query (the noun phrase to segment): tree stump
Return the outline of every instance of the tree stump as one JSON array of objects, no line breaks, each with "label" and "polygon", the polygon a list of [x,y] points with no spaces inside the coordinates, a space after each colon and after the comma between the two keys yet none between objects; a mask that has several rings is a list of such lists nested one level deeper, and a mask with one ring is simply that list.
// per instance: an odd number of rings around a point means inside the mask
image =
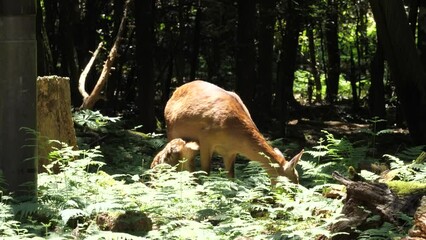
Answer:
[{"label": "tree stump", "polygon": [[[39,132],[38,147],[38,172],[45,172],[46,170],[43,166],[49,163],[48,157],[55,143],[49,143],[49,140],[57,140],[66,143],[70,146],[76,146],[76,136],[72,118],[70,90],[69,78],[56,76],[37,77],[37,131]],[[53,168],[54,172],[58,172],[58,167]]]}]

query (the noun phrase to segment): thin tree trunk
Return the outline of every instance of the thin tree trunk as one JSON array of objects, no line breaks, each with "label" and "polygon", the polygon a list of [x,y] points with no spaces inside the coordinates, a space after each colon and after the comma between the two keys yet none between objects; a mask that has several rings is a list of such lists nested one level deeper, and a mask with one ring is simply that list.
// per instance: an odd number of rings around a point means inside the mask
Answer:
[{"label": "thin tree trunk", "polygon": [[273,52],[273,42],[275,19],[275,0],[266,0],[260,1],[259,14],[260,14],[259,33],[259,63],[257,92],[256,97],[256,101],[258,108],[260,107],[265,111],[261,111],[265,114],[265,120],[271,118],[270,114],[272,109],[272,74]]},{"label": "thin tree trunk", "polygon": [[202,8],[201,10],[201,0],[197,0],[197,7],[196,11],[193,37],[192,52],[190,66],[190,81],[195,80],[198,67],[198,61],[200,45],[200,36],[201,26],[200,21]]},{"label": "thin tree trunk", "polygon": [[317,67],[316,54],[314,36],[314,35],[312,27],[311,25],[307,30],[308,42],[309,46],[310,60],[310,64],[311,72],[314,78],[315,92],[315,101],[317,102],[321,102],[322,98],[321,93],[321,87],[322,89],[320,78]]},{"label": "thin tree trunk", "polygon": [[137,44],[136,53],[136,60],[138,67],[138,89],[139,95],[138,105],[140,109],[140,113],[139,118],[143,126],[143,130],[146,132],[152,132],[156,130],[156,124],[154,104],[155,91],[154,74],[153,49],[155,41],[154,36],[154,6],[155,2],[153,0],[137,1],[135,3],[135,8],[138,14],[135,14],[136,26],[136,46]]},{"label": "thin tree trunk", "polygon": [[77,18],[74,10],[79,8],[76,6],[78,3],[72,0],[60,1],[59,8],[60,13],[59,16],[59,35],[60,37],[59,42],[60,50],[62,54],[61,59],[61,73],[65,76],[70,76],[71,96],[73,105],[77,105],[81,102],[81,98],[78,95],[78,82],[80,71],[78,63],[77,54],[75,47],[74,38],[74,28]]},{"label": "thin tree trunk", "polygon": [[[370,65],[371,79],[371,84],[370,84],[368,100],[371,118],[378,117],[381,119],[386,119],[385,104],[385,97],[384,80],[383,82],[384,74],[384,63],[383,48],[378,38],[376,45],[376,52]],[[381,130],[385,128],[386,124],[379,122],[378,126],[376,126],[377,130]]]},{"label": "thin tree trunk", "polygon": [[[285,32],[283,38],[283,49],[280,61],[281,61],[280,68],[279,80],[280,88],[282,99],[278,100],[285,105],[279,109],[284,113],[288,111],[285,109],[288,104],[294,108],[299,108],[300,104],[295,100],[293,93],[294,77],[294,73],[296,69],[296,61],[298,49],[298,41],[300,30],[300,21],[301,16],[293,1],[288,1],[288,5],[286,15],[286,21]],[[286,122],[288,116],[284,115],[280,117],[281,122]]]},{"label": "thin tree trunk", "polygon": [[327,45],[328,61],[328,77],[326,81],[327,87],[326,93],[327,93],[326,99],[331,103],[335,102],[338,92],[339,83],[340,67],[340,57],[338,41],[338,0],[328,0],[327,3],[328,3],[326,17],[325,32]]},{"label": "thin tree trunk", "polygon": [[408,19],[413,35],[414,37],[416,33],[418,14],[419,4],[419,0],[411,0],[409,4],[409,10]]},{"label": "thin tree trunk", "polygon": [[353,57],[352,47],[350,47],[350,74],[349,78],[351,85],[352,95],[352,99],[353,109],[356,110],[359,108],[359,101],[357,92],[357,88],[356,83],[358,79],[358,73],[357,68],[355,64],[354,55]]},{"label": "thin tree trunk", "polygon": [[255,18],[255,0],[238,0],[238,24],[237,28],[236,59],[236,75],[237,81],[236,86],[236,90],[241,97],[244,103],[247,105],[248,109],[254,113],[257,113],[253,108],[253,100],[255,89],[255,83],[256,79],[255,68],[256,61],[254,40]]},{"label": "thin tree trunk", "polygon": [[418,16],[418,25],[417,32],[418,30],[417,47],[418,48],[420,55],[420,59],[425,70],[426,66],[426,2],[422,0],[422,3],[419,8],[420,10]]}]

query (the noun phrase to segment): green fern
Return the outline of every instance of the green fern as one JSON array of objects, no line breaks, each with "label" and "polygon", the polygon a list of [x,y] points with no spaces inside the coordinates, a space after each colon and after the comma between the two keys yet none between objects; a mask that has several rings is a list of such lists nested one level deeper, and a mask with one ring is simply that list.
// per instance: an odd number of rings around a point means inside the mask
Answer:
[{"label": "green fern", "polygon": [[385,223],[380,226],[382,227],[376,228],[368,229],[364,231],[360,232],[360,234],[358,238],[358,240],[372,240],[370,239],[378,240],[399,239],[405,236],[407,236],[406,230],[395,226],[394,225],[387,222],[385,222]]}]

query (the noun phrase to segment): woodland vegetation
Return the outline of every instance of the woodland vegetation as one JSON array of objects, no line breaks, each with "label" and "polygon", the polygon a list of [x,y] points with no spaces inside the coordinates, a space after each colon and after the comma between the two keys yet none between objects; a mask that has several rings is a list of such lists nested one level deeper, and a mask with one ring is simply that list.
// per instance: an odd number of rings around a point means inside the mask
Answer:
[{"label": "woodland vegetation", "polygon": [[[43,173],[38,174],[37,202],[21,202],[3,191],[0,206],[0,236],[7,238],[121,239],[406,239],[426,236],[424,209],[421,199],[426,191],[426,71],[426,2],[418,0],[366,0],[348,1],[326,0],[217,0],[180,0],[174,1],[154,0],[39,0],[37,6],[38,76],[56,75],[69,77],[74,124],[77,136],[78,149],[59,142],[49,156],[50,162]],[[292,184],[286,178],[278,179],[277,186],[272,186],[265,172],[257,164],[237,159],[235,179],[227,179],[220,161],[214,161],[212,175],[176,171],[176,167],[165,165],[149,168],[154,155],[166,144],[163,114],[164,106],[175,88],[194,79],[202,79],[237,93],[248,107],[255,123],[275,147],[280,148],[286,156],[292,156],[303,148],[305,152],[298,167],[301,180],[300,185]],[[383,191],[382,197],[358,194],[360,190]],[[34,130],[26,129],[30,134],[39,135]]]}]

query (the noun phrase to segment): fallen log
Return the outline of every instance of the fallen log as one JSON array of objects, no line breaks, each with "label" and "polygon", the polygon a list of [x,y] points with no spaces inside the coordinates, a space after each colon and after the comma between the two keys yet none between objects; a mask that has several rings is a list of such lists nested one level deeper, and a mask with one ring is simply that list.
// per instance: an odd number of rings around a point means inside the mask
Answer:
[{"label": "fallen log", "polygon": [[[400,195],[394,190],[384,183],[372,183],[360,181],[354,181],[343,176],[337,172],[333,172],[332,177],[346,187],[347,196],[345,202],[342,212],[344,216],[341,221],[336,222],[332,227],[332,232],[345,232],[350,235],[338,235],[332,239],[352,239],[356,238],[355,229],[367,229],[381,226],[384,222],[388,222],[400,227],[403,223],[398,216],[402,213],[412,216],[419,205],[421,197],[426,194],[425,188],[423,191],[414,191],[405,195]],[[379,215],[378,221],[371,221],[370,217],[375,215]],[[367,221],[369,217],[370,221]]]}]

